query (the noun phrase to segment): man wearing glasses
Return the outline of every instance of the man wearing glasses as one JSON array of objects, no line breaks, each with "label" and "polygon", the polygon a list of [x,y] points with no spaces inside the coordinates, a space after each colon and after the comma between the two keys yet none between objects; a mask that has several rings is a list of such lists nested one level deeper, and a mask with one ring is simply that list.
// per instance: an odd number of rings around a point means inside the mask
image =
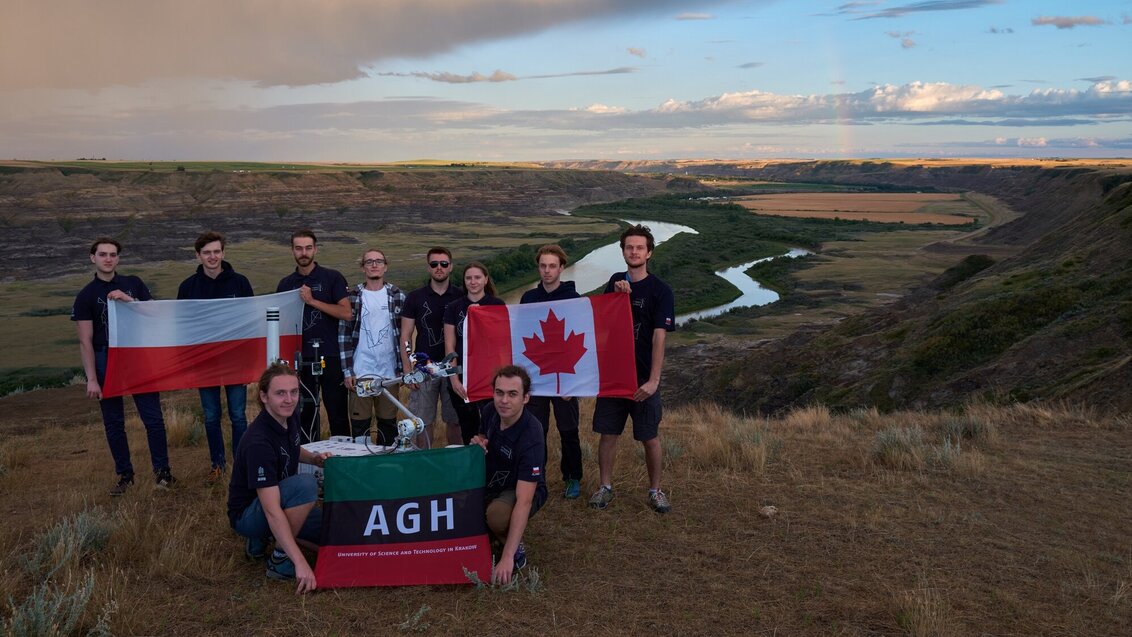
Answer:
[{"label": "man wearing glasses", "polygon": [[[433,247],[426,253],[430,279],[427,285],[408,293],[402,310],[400,330],[402,343],[412,345],[416,334],[414,351],[427,353],[432,360],[439,361],[445,356],[443,317],[448,304],[463,297],[464,291],[449,281],[453,266],[451,252],[445,247]],[[435,419],[438,399],[441,404],[441,416],[445,424],[448,444],[462,444],[462,438],[457,416],[445,384],[439,379],[431,379],[423,384],[410,387],[409,409],[427,424],[431,424]],[[407,352],[402,348],[403,364],[406,369],[411,367]]]},{"label": "man wearing glasses", "polygon": [[349,291],[348,296],[352,311],[351,318],[339,323],[339,348],[345,386],[350,392],[349,399],[352,436],[361,436],[369,430],[371,418],[376,410],[379,442],[384,445],[392,445],[396,436],[397,409],[385,396],[359,397],[354,392],[357,378],[367,377],[392,378],[402,374],[403,358],[400,354],[401,315],[406,296],[398,287],[386,281],[387,260],[382,250],[370,249],[363,253],[360,263],[365,279]]}]

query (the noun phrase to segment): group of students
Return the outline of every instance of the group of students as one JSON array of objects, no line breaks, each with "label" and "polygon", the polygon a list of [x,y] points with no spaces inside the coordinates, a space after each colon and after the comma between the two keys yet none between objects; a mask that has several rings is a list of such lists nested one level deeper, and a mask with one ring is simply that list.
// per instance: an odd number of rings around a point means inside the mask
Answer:
[{"label": "group of students", "polygon": [[[244,384],[200,389],[211,464],[210,481],[222,478],[227,464],[221,428],[221,388],[226,397],[232,428],[233,469],[229,484],[228,522],[246,541],[247,556],[267,559],[267,576],[277,579],[296,579],[299,593],[315,589],[317,582],[295,539],[318,540],[317,486],[309,475],[297,473],[299,461],[321,465],[328,454],[312,454],[301,446],[320,437],[320,405],[325,406],[330,434],[356,436],[369,431],[375,415],[377,436],[390,442],[396,434],[396,407],[383,397],[361,398],[353,391],[358,378],[373,376],[391,378],[411,370],[410,352],[424,352],[434,361],[463,351],[463,321],[472,305],[501,305],[486,265],[475,261],[463,266],[463,289],[449,281],[455,265],[450,250],[437,246],[426,251],[429,283],[406,294],[385,279],[389,264],[382,250],[367,249],[358,261],[364,280],[349,289],[341,272],[317,264],[318,239],[310,229],[293,232],[290,246],[297,268],[279,282],[276,292],[298,290],[303,303],[302,364],[297,370],[280,363],[268,367],[256,386],[262,413],[247,426]],[[552,410],[561,440],[561,468],[564,498],[579,498],[583,474],[579,436],[578,398],[530,396],[531,379],[523,368],[509,365],[494,373],[492,399],[469,403],[460,376],[410,386],[409,409],[427,423],[442,418],[448,444],[480,444],[487,455],[486,521],[500,554],[491,579],[506,583],[527,562],[522,538],[527,521],[546,502],[546,440]],[[588,505],[603,510],[613,501],[613,472],[617,441],[631,417],[634,438],[642,443],[649,480],[648,504],[660,514],[670,510],[669,498],[661,489],[661,448],[658,431],[662,414],[659,390],[666,332],[675,329],[674,300],[670,287],[646,269],[656,243],[648,228],[637,224],[625,230],[619,239],[626,270],[612,275],[603,291],[630,294],[638,388],[632,399],[598,397],[592,427],[600,436],[598,452],[599,484]],[[145,301],[153,298],[140,278],[117,274],[122,244],[112,238],[99,238],[90,246],[95,278],[77,295],[71,318],[77,325],[88,396],[99,399],[117,478],[110,495],[123,495],[134,482],[120,397],[102,399],[108,340],[107,301]],[[251,284],[224,259],[225,237],[208,231],[195,241],[198,269],[179,286],[178,299],[202,299],[252,296]],[[545,245],[536,254],[540,283],[522,295],[521,304],[579,297],[573,282],[559,280],[568,258],[558,245]],[[134,394],[134,401],[146,430],[157,487],[172,486],[159,394]],[[269,556],[266,547],[272,537],[276,545]]]}]

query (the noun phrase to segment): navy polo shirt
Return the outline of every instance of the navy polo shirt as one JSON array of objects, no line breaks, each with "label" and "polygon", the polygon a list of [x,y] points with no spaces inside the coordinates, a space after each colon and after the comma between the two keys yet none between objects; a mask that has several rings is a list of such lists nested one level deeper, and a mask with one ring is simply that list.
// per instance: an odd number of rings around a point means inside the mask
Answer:
[{"label": "navy polo shirt", "polygon": [[448,304],[444,316],[444,325],[454,325],[456,332],[456,354],[462,357],[464,338],[464,320],[470,307],[474,305],[488,306],[497,305],[505,305],[504,301],[492,295],[486,294],[478,301],[472,302],[466,295]]},{"label": "navy polo shirt", "polygon": [[95,350],[108,348],[108,306],[107,295],[114,290],[120,290],[138,301],[147,301],[153,298],[149,290],[139,277],[115,274],[110,281],[104,281],[96,276],[76,295],[71,314],[71,321],[80,321],[89,320],[93,322],[92,344]]},{"label": "navy polo shirt", "polygon": [[485,497],[490,500],[505,490],[515,489],[519,480],[536,483],[536,490],[531,513],[538,510],[547,498],[544,461],[545,449],[542,427],[538,420],[525,408],[516,423],[506,429],[501,429],[501,420],[494,403],[490,402],[483,407],[479,433],[488,439],[486,462],[486,478]]},{"label": "navy polo shirt", "polygon": [[[284,292],[297,289],[306,284],[310,288],[314,299],[334,306],[342,299],[347,297],[347,283],[342,274],[338,271],[320,266],[316,263],[310,274],[305,276],[299,273],[297,269],[279,282],[276,292]],[[304,358],[313,360],[314,352],[310,344],[311,339],[321,339],[319,352],[328,362],[339,359],[338,333],[339,319],[326,315],[309,305],[305,305],[303,313],[303,339],[302,350]]]},{"label": "navy polo shirt", "polygon": [[230,522],[233,526],[240,515],[258,497],[257,489],[276,486],[284,479],[297,474],[300,454],[299,435],[299,412],[297,408],[287,423],[287,430],[283,429],[265,408],[253,421],[242,438],[235,455],[229,487],[228,514]]},{"label": "navy polo shirt", "polygon": [[445,311],[450,303],[464,297],[465,292],[459,287],[451,283],[444,294],[438,294],[428,284],[409,293],[405,301],[401,316],[415,321],[416,335],[415,351],[427,353],[433,361],[441,361],[445,355],[444,336],[443,332]]},{"label": "navy polo shirt", "polygon": [[[652,334],[655,329],[660,328],[670,331],[675,331],[674,295],[670,286],[651,273],[641,281],[631,281],[630,301],[633,319],[635,355],[638,383],[643,384],[648,381],[652,363]],[[614,292],[614,284],[618,281],[626,280],[626,272],[620,272],[611,277],[605,288],[606,293]]]}]

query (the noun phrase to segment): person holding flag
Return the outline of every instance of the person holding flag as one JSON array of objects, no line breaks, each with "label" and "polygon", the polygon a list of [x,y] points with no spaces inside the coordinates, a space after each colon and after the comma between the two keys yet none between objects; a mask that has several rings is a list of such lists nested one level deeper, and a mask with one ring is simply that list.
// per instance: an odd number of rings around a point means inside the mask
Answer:
[{"label": "person holding flag", "polygon": [[[552,406],[561,444],[561,455],[560,468],[564,485],[564,497],[569,500],[580,497],[580,482],[583,476],[583,471],[579,435],[579,402],[577,398],[566,396],[546,396],[532,395],[526,408],[541,424],[545,448],[549,427],[549,422]],[[558,244],[550,244],[540,247],[536,254],[536,262],[539,272],[540,280],[536,287],[525,292],[521,297],[520,304],[580,298],[573,281],[561,281],[560,277],[567,264],[567,255]]]},{"label": "person holding flag", "polygon": [[[247,277],[235,272],[231,264],[224,259],[226,240],[222,234],[209,230],[199,236],[194,245],[197,257],[200,262],[195,273],[182,282],[178,290],[177,299],[211,299],[253,297],[254,293]],[[214,482],[222,477],[226,469],[226,459],[221,424],[221,385],[199,388],[199,392],[211,464],[208,482]],[[247,388],[245,384],[225,384],[223,388],[227,401],[232,430],[231,442],[233,456],[247,427],[246,408]]]},{"label": "person holding flag", "polygon": [[[125,427],[124,401],[121,396],[105,398],[102,389],[105,384],[109,343],[108,305],[110,301],[128,302],[152,300],[150,292],[140,277],[121,275],[115,272],[120,260],[121,244],[113,238],[100,237],[90,245],[90,260],[95,268],[95,277],[76,295],[70,319],[76,323],[81,359],[87,381],[86,396],[99,400],[107,442],[114,460],[117,479],[110,491],[111,496],[122,496],[134,482],[134,474]],[[145,427],[156,484],[159,488],[169,488],[175,481],[170,470],[165,426],[159,392],[134,393],[134,404]]]},{"label": "person holding flag", "polygon": [[593,417],[593,431],[600,434],[599,457],[600,487],[589,500],[589,506],[604,510],[614,498],[612,483],[617,443],[624,429],[627,418],[632,417],[634,439],[642,442],[649,481],[648,503],[657,513],[665,513],[672,509],[668,498],[661,488],[662,450],[659,438],[659,426],[662,414],[659,386],[664,359],[665,334],[675,329],[674,299],[671,287],[648,271],[648,261],[655,247],[654,237],[646,226],[638,224],[628,228],[620,235],[620,244],[627,271],[613,274],[605,288],[605,293],[616,292],[629,294],[632,309],[636,373],[639,386],[632,399],[605,397],[597,397]]},{"label": "person holding flag", "polygon": [[[465,296],[450,303],[446,306],[444,318],[444,330],[446,355],[456,353],[459,362],[463,362],[465,320],[469,307],[476,306],[506,305],[504,301],[495,296],[495,289],[486,266],[479,262],[471,262],[464,267],[463,274],[464,285],[466,292]],[[480,419],[479,409],[489,401],[483,400],[469,403],[467,390],[459,375],[455,375],[450,378],[451,384],[449,389],[453,404],[457,412],[463,444],[467,444],[479,429]]]},{"label": "person holding flag", "polygon": [[483,409],[479,432],[471,439],[471,443],[480,445],[485,451],[485,486],[486,522],[495,542],[502,546],[499,559],[492,573],[492,583],[509,584],[515,570],[523,568],[527,562],[525,547],[522,538],[529,521],[546,501],[547,491],[542,466],[546,454],[540,425],[525,407],[530,397],[531,378],[520,366],[508,365],[497,370],[492,380],[493,398]]}]

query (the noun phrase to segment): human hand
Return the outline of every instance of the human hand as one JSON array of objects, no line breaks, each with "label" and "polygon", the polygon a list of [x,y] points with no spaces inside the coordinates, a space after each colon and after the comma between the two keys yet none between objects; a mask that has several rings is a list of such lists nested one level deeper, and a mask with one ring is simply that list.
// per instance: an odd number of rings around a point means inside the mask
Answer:
[{"label": "human hand", "polygon": [[115,300],[119,301],[130,302],[134,301],[133,297],[120,290],[113,290],[107,294],[107,300]]},{"label": "human hand", "polygon": [[640,386],[634,395],[634,400],[638,402],[646,400],[650,397],[655,394],[658,388],[659,381],[649,381]]},{"label": "human hand", "polygon": [[343,383],[347,390],[352,392],[355,391],[355,378],[347,374],[344,378]]},{"label": "human hand", "polygon": [[304,303],[309,305],[313,299],[311,288],[306,285],[304,285],[299,288],[299,294],[300,298]]},{"label": "human hand", "polygon": [[496,584],[505,585],[511,582],[514,569],[514,554],[502,555],[492,572],[492,584]]},{"label": "human hand", "polygon": [[99,382],[94,379],[87,380],[87,386],[86,393],[88,398],[101,399],[102,397],[102,391]]},{"label": "human hand", "polygon": [[631,284],[627,281],[623,280],[619,280],[614,282],[614,292],[621,293],[631,293]]},{"label": "human hand", "polygon": [[487,452],[488,439],[481,434],[477,434],[470,440],[470,444],[476,444],[480,446],[484,449],[485,455]]},{"label": "human hand", "polygon": [[296,572],[295,576],[297,584],[296,594],[304,594],[315,590],[317,586],[316,579],[312,569],[304,560],[302,564],[295,564]]}]

